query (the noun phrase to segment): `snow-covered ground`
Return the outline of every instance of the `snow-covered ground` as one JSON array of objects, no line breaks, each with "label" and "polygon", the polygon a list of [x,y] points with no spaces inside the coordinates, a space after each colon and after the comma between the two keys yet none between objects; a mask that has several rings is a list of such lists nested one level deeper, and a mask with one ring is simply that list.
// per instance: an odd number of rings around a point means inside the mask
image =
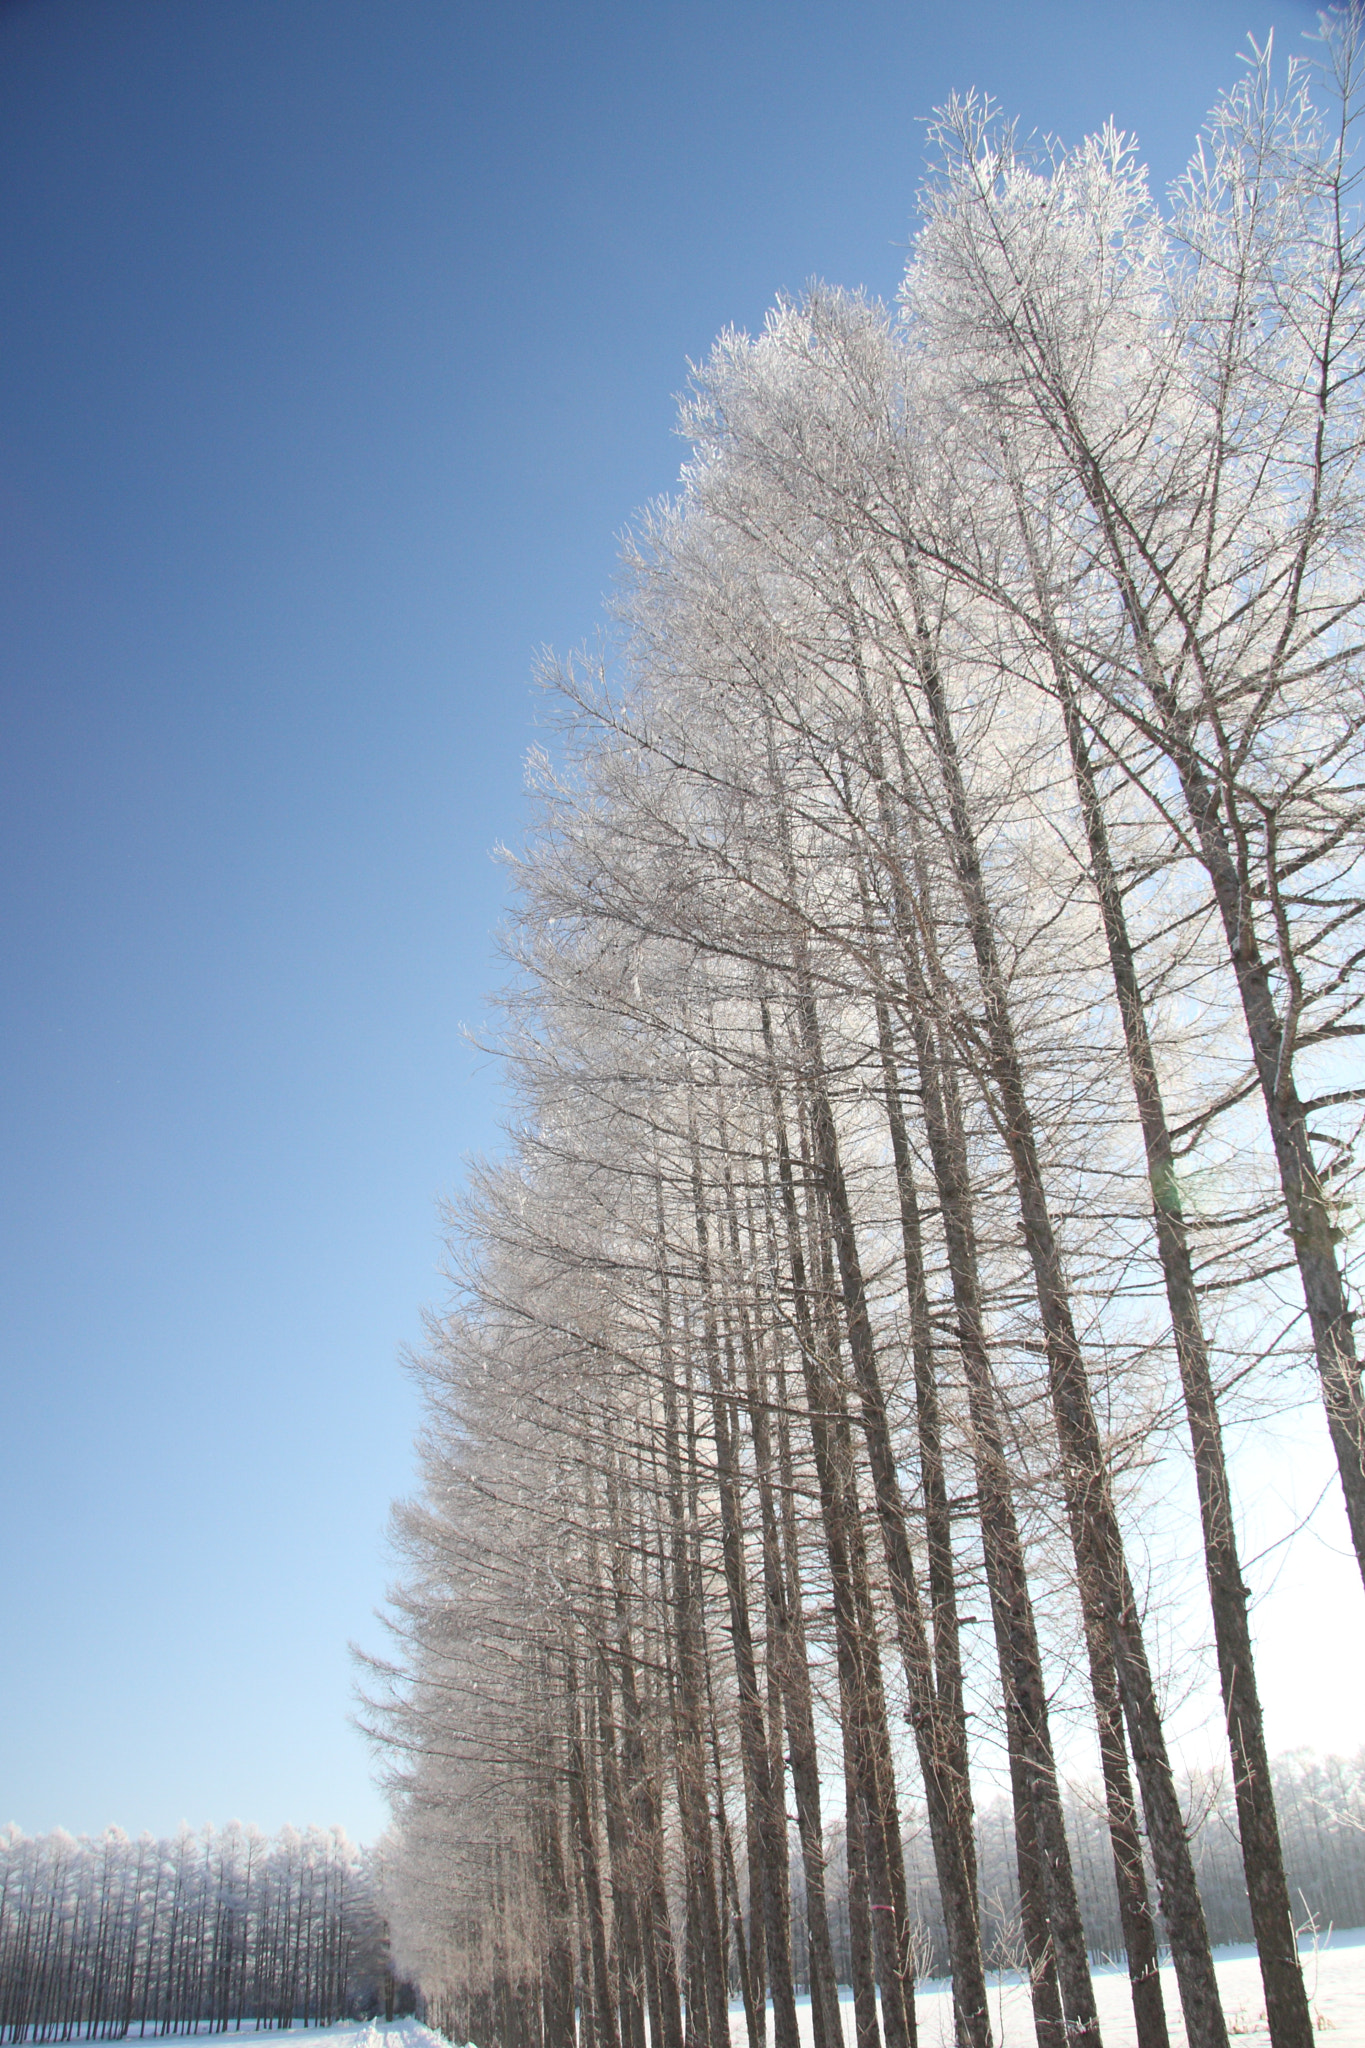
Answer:
[{"label": "snow-covered ground", "polygon": [[[1302,1958],[1315,2024],[1323,2035],[1326,2048],[1365,2048],[1365,1929],[1338,1934]],[[1216,1968],[1233,2048],[1269,2048],[1259,1967],[1253,1949],[1216,1950]],[[1134,2048],[1135,2034],[1126,1968],[1098,1970],[1094,1978],[1098,2011],[1105,2048]],[[992,1982],[990,1999],[994,2035],[1001,2048],[1035,2048],[1028,1993],[1023,1984],[1006,1982],[1000,1989]],[[952,2048],[951,2001],[946,1989],[934,1988],[917,2000],[921,2048]],[[1172,2048],[1185,2048],[1186,2039],[1174,1974],[1168,1966],[1161,1973]],[[852,2043],[851,2020],[846,2023],[846,2038]]]}]

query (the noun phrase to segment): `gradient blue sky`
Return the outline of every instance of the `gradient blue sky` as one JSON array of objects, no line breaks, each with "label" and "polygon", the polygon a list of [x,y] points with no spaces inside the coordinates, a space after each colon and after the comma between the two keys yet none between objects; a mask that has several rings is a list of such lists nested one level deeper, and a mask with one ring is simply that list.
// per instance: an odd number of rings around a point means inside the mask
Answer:
[{"label": "gradient blue sky", "polygon": [[1301,0],[1009,0],[975,7],[838,0],[468,6],[449,0],[13,0],[0,7],[0,575],[3,610],[3,1388],[0,1394],[0,1815],[31,1828],[317,1819],[373,1836],[383,1813],[350,1711],[349,1636],[377,1645],[388,1501],[407,1487],[416,1404],[395,1359],[441,1291],[436,1205],[469,1152],[496,1143],[496,1082],[460,1038],[493,981],[501,882],[489,848],[518,832],[534,650],[589,634],[612,576],[616,532],[677,474],[672,395],[721,326],[758,324],[774,294],[816,275],[891,293],[910,232],[925,112],[954,86],[991,89],[1028,123],[1075,138],[1111,114],[1138,134],[1157,178],[1173,176],[1248,30],[1296,36],[1313,18]]}]

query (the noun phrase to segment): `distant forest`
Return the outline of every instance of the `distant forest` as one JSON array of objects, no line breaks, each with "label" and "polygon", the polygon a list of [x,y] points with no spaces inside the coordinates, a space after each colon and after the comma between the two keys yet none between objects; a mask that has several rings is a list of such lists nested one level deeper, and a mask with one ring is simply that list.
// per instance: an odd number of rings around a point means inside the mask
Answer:
[{"label": "distant forest", "polygon": [[78,1839],[63,1831],[30,1838],[13,1828],[0,1833],[0,2041],[68,2040],[331,2023],[344,2016],[412,2009],[389,1970],[387,1930],[379,1903],[374,1855],[353,1845],[340,1829],[286,1829],[273,1838],[236,1824],[161,1840],[111,1831]]}]

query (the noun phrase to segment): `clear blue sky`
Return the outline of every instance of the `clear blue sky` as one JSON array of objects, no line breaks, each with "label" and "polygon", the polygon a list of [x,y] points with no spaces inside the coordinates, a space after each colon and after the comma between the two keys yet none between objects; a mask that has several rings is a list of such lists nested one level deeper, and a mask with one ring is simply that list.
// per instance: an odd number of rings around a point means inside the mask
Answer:
[{"label": "clear blue sky", "polygon": [[535,648],[588,635],[613,572],[615,533],[677,474],[672,395],[722,325],[756,325],[774,294],[812,276],[892,292],[910,235],[925,112],[953,87],[984,86],[1027,122],[1073,139],[1111,114],[1138,134],[1157,178],[1173,176],[1248,30],[1296,39],[1313,14],[1300,0],[1000,0],[974,8],[916,0],[644,0],[634,6],[365,0],[12,0],[0,8],[0,672],[3,676],[3,1247],[0,1533],[0,1816],[30,1828],[335,1819],[368,1838],[383,1818],[350,1712],[349,1636],[377,1645],[388,1501],[407,1488],[415,1404],[395,1359],[440,1291],[437,1205],[468,1153],[496,1142],[496,1086],[459,1037],[493,980],[501,879],[488,850],[518,832]]}]

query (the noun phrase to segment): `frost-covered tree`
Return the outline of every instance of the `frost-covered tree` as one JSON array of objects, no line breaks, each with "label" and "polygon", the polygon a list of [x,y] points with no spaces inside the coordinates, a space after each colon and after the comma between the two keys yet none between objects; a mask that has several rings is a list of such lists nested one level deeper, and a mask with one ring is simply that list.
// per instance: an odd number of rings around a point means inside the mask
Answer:
[{"label": "frost-covered tree", "polygon": [[[796,1988],[809,1986],[816,2048],[839,2048],[838,1978],[852,1982],[858,2048],[912,2048],[915,1974],[937,1952],[950,1968],[959,2041],[989,2048],[986,1965],[1017,1946],[1027,1964],[1040,2043],[1099,2042],[1087,1946],[1099,1907],[1093,1838],[1058,1763],[1087,1723],[1141,2048],[1165,2048],[1156,1940],[1170,1942],[1189,2041],[1226,2048],[1210,1949],[1209,1860],[1191,1846],[1133,1548],[1188,1459],[1228,1733],[1243,1875],[1276,2048],[1306,2048],[1309,2031],[1238,1546],[1223,1420],[1290,1397],[1296,1358],[1312,1358],[1356,1542],[1365,1542],[1365,1440],[1346,1263],[1360,1117],[1344,1053],[1361,1027],[1354,14],[1328,23],[1319,74],[1257,52],[1164,208],[1117,135],[1035,155],[974,100],[945,109],[900,313],[822,287],[776,309],[760,336],[726,335],[693,378],[682,490],[639,523],[606,652],[546,674],[556,745],[532,764],[536,821],[518,857],[502,1052],[517,1105],[504,1161],[477,1174],[450,1221],[455,1297],[416,1364],[430,1402],[421,1499],[399,1513],[398,1646],[375,1697],[393,1763],[402,1952],[453,2026],[480,2043],[723,2048],[736,1994],[751,2039],[796,2048]],[[983,1876],[982,1784],[1008,1844],[1017,1936]],[[907,1857],[903,1814],[922,1801],[929,1858]]]}]

